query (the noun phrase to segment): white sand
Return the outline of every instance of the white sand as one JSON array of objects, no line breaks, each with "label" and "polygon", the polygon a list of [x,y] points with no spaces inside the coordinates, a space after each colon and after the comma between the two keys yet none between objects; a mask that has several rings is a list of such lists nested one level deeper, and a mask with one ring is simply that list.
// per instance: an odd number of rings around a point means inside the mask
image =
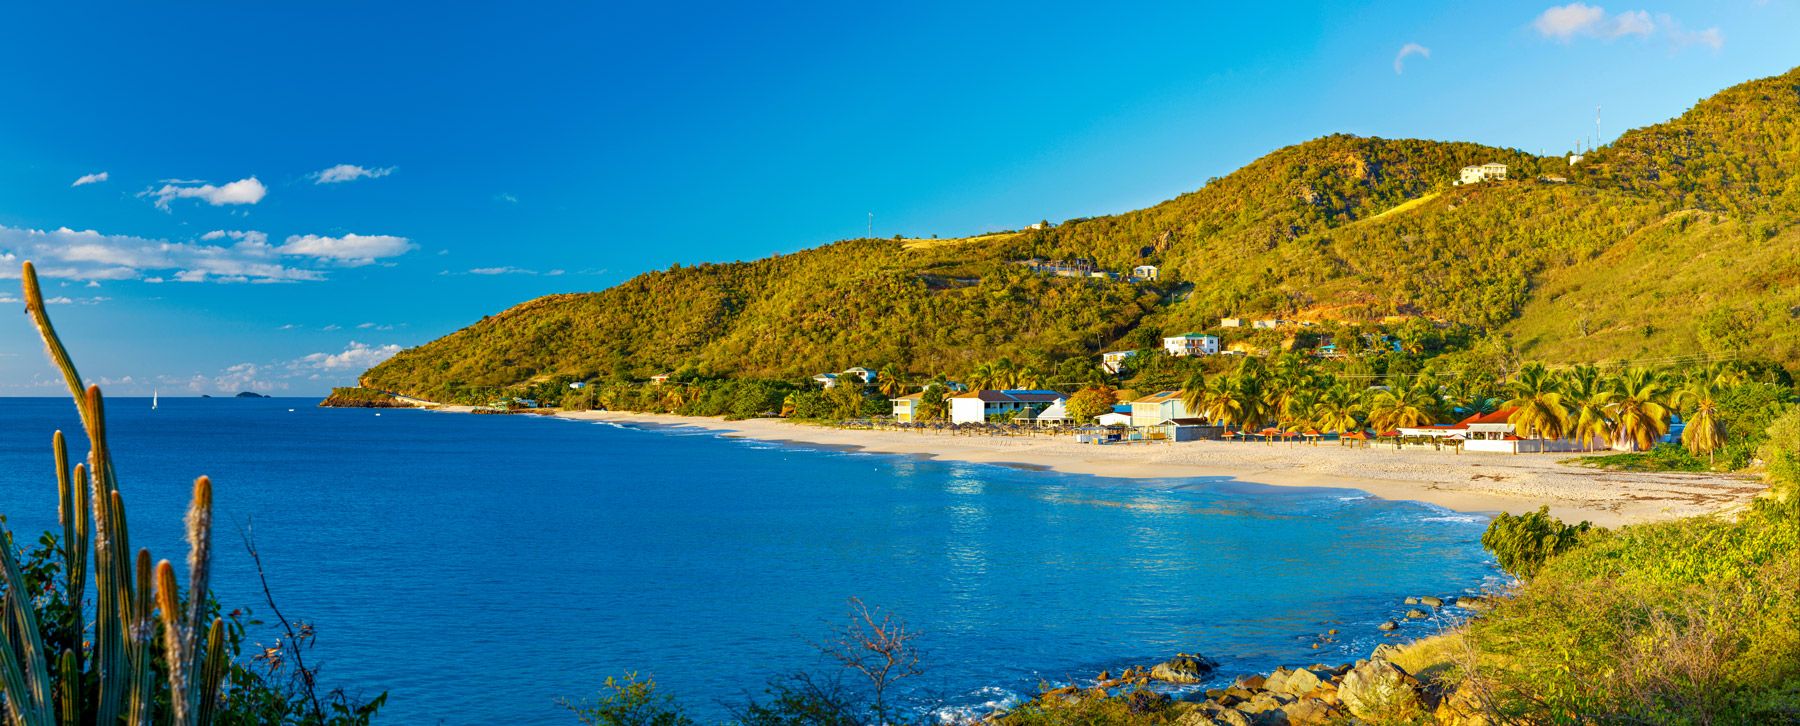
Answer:
[{"label": "white sand", "polygon": [[698,427],[743,437],[958,461],[1035,466],[1062,472],[1125,478],[1164,478],[1223,476],[1266,485],[1334,487],[1361,490],[1382,498],[1423,501],[1458,511],[1475,513],[1522,512],[1547,504],[1558,517],[1610,526],[1707,514],[1742,506],[1764,488],[1760,482],[1739,475],[1611,472],[1558,463],[1575,455],[1462,453],[1446,450],[1342,447],[1334,443],[1306,444],[1223,442],[1159,443],[1103,446],[1076,444],[1071,437],[989,437],[901,431],[847,430],[767,419],[741,421],[621,412],[565,412],[557,415],[573,419],[653,425]]}]

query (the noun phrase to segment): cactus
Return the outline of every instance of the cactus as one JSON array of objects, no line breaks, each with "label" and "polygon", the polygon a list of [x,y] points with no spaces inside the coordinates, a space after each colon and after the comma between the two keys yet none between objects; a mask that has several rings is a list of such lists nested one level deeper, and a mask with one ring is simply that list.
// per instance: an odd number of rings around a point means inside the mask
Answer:
[{"label": "cactus", "polygon": [[[211,558],[212,484],[205,476],[197,479],[187,519],[189,586],[185,604],[171,564],[166,559],[154,567],[148,550],[131,551],[123,499],[107,447],[103,397],[98,387],[85,386],[47,315],[34,267],[27,261],[21,273],[27,310],[70,391],[90,443],[87,460],[70,467],[65,437],[59,430],[52,441],[59,495],[64,584],[74,642],[54,655],[46,650],[31,592],[20,571],[10,535],[0,528],[0,635],[0,679],[6,711],[13,723],[31,726],[57,724],[147,724],[166,715],[157,713],[157,703],[167,698],[169,722],[181,726],[211,723],[227,668],[224,623],[215,617],[201,639]],[[84,652],[83,600],[87,592],[90,550],[95,600],[92,649]],[[167,679],[159,679],[156,664],[160,659]]]}]

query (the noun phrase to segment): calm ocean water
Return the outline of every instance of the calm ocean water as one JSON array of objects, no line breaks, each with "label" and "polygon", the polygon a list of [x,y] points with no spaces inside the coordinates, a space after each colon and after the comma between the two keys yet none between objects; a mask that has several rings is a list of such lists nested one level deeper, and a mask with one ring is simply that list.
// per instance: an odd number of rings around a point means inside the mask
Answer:
[{"label": "calm ocean water", "polygon": [[[320,629],[315,657],[329,683],[390,695],[386,721],[398,723],[568,722],[554,699],[590,695],[605,676],[633,670],[651,674],[707,721],[772,674],[822,667],[806,643],[842,616],[850,596],[890,609],[924,631],[927,672],[910,695],[920,708],[975,707],[1051,683],[1193,650],[1211,655],[1230,673],[1358,657],[1378,643],[1374,625],[1403,611],[1398,598],[1410,594],[1455,594],[1479,587],[1497,573],[1476,543],[1483,521],[1425,505],[1374,500],[1350,490],[1271,488],[1206,478],[1135,482],[756,443],[685,430],[644,430],[540,418],[316,409],[313,400],[166,399],[154,414],[144,399],[111,400],[109,421],[135,544],[177,562],[184,556],[180,523],[193,475],[214,477],[223,555],[213,580],[222,603],[263,608],[233,526],[252,522],[280,605]],[[52,429],[80,430],[67,399],[5,399],[0,403],[0,512],[23,539],[54,525],[56,499],[49,445]],[[1344,638],[1318,651],[1308,646],[1329,627]]]}]

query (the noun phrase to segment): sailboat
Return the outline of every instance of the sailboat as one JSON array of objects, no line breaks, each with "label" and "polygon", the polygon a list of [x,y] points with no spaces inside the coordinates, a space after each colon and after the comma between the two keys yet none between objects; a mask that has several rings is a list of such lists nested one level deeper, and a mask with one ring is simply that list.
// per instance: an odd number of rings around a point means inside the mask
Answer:
[{"label": "sailboat", "polygon": [[158,392],[153,388],[152,410],[156,410],[158,406]]}]

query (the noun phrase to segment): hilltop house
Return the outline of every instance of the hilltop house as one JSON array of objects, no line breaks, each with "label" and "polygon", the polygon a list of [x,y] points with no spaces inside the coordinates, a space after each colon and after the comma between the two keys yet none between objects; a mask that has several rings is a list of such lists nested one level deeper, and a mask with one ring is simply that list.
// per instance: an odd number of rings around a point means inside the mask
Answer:
[{"label": "hilltop house", "polygon": [[893,405],[892,415],[897,422],[904,423],[911,423],[918,420],[918,411],[924,393],[918,392],[895,398],[889,400]]},{"label": "hilltop house", "polygon": [[1241,328],[1243,325],[1243,319],[1233,317],[1231,318],[1221,318],[1219,325],[1222,328]]},{"label": "hilltop house", "polygon": [[812,380],[820,384],[827,389],[834,387],[839,381],[848,378],[854,378],[863,385],[869,385],[874,383],[878,376],[877,372],[861,367],[852,367],[841,372],[835,373],[823,373],[813,376]]},{"label": "hilltop house", "polygon": [[1507,176],[1507,166],[1499,163],[1490,163],[1477,166],[1468,166],[1461,169],[1458,185],[1474,184],[1492,180],[1505,180]]},{"label": "hilltop house", "polygon": [[980,390],[963,393],[948,397],[951,421],[958,424],[987,422],[992,417],[1010,418],[1019,412],[1028,410],[1034,412],[1061,403],[1064,399],[1063,394],[1048,390],[1009,389],[1005,390]]},{"label": "hilltop house", "polygon": [[1264,319],[1262,320],[1256,320],[1252,322],[1252,329],[1275,329],[1280,327],[1289,323],[1289,321],[1278,319]]},{"label": "hilltop house", "polygon": [[1170,355],[1179,357],[1213,355],[1220,351],[1219,338],[1215,336],[1190,332],[1176,336],[1163,338],[1163,347]]},{"label": "hilltop house", "polygon": [[660,386],[668,382],[672,374],[666,373],[652,375],[650,378],[651,384]]},{"label": "hilltop house", "polygon": [[1169,421],[1191,417],[1184,402],[1181,390],[1170,390],[1139,398],[1130,402],[1130,424],[1135,427],[1161,426]]},{"label": "hilltop house", "polygon": [[1118,375],[1126,366],[1127,360],[1136,355],[1137,351],[1133,350],[1108,351],[1102,354],[1101,368],[1111,374]]},{"label": "hilltop house", "polygon": [[1149,264],[1136,266],[1132,269],[1131,278],[1135,280],[1148,281],[1157,281],[1159,278],[1159,267]]}]

